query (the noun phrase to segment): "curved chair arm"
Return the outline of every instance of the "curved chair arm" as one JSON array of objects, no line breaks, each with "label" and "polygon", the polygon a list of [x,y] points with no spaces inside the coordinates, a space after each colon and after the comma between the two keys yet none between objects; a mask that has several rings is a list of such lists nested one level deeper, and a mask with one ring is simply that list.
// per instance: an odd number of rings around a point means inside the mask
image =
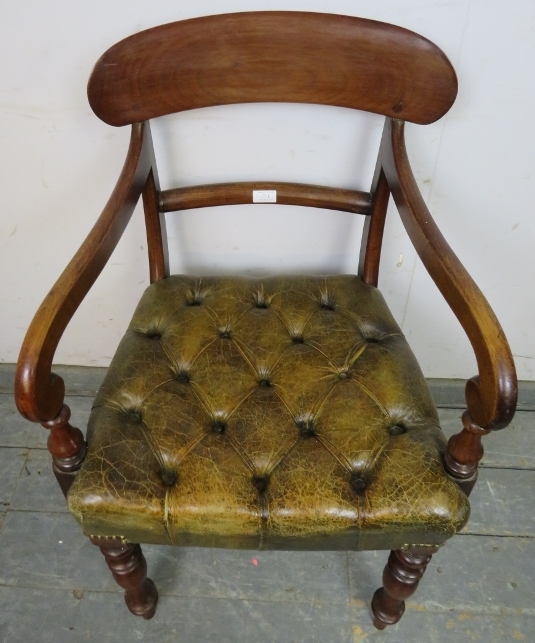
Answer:
[{"label": "curved chair arm", "polygon": [[29,420],[42,423],[54,420],[62,409],[65,388],[62,378],[51,372],[52,362],[58,343],[69,321],[107,262],[122,235],[143,190],[152,166],[152,148],[148,123],[138,123],[133,125],[128,153],[119,179],[101,215],[80,248],[43,301],[28,330],[20,352],[15,379],[15,400],[20,413]]},{"label": "curved chair arm", "polygon": [[515,368],[511,352],[503,331],[490,306],[484,296],[445,240],[432,218],[419,191],[408,161],[404,138],[404,122],[388,118],[385,127],[382,163],[388,183],[406,230],[419,256],[430,275],[463,327],[475,351],[479,374],[468,381],[465,392],[468,410],[473,421],[483,429],[501,429],[508,425],[514,414],[517,398],[517,382]]}]

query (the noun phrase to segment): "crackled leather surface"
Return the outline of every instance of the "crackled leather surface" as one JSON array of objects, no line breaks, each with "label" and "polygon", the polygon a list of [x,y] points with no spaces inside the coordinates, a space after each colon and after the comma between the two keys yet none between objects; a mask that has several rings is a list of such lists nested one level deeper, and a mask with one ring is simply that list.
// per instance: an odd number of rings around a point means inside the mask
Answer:
[{"label": "crackled leather surface", "polygon": [[143,296],[96,399],[88,427],[89,454],[69,494],[69,505],[87,534],[124,536],[128,541],[234,547],[298,549],[376,549],[443,542],[464,525],[468,515],[468,501],[443,471],[440,455],[445,443],[425,380],[405,340],[378,290],[364,284],[356,276],[247,278],[202,278],[175,276],[151,285]]}]

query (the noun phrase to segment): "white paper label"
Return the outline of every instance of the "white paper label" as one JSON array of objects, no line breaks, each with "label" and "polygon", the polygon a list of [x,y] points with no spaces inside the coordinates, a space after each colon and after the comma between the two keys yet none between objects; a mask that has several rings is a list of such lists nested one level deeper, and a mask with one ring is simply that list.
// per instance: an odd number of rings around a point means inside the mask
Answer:
[{"label": "white paper label", "polygon": [[277,195],[276,190],[253,190],[253,203],[277,203]]}]

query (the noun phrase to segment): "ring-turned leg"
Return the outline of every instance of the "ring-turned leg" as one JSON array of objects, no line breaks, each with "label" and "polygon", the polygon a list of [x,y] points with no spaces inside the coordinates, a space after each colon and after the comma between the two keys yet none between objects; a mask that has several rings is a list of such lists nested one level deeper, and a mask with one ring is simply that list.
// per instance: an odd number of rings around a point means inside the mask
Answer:
[{"label": "ring-turned leg", "polygon": [[372,602],[372,610],[374,617],[374,624],[376,628],[382,630],[388,625],[396,624],[401,618],[405,610],[405,599],[414,593],[423,574],[434,553],[438,550],[438,546],[415,546],[405,550],[392,550],[383,573],[383,586],[375,592]]},{"label": "ring-turned leg", "polygon": [[127,543],[118,538],[91,537],[91,542],[100,548],[116,582],[125,590],[125,601],[130,612],[137,616],[142,616],[145,620],[154,617],[158,600],[158,593],[154,582],[146,576],[147,572],[147,563],[139,544]]}]

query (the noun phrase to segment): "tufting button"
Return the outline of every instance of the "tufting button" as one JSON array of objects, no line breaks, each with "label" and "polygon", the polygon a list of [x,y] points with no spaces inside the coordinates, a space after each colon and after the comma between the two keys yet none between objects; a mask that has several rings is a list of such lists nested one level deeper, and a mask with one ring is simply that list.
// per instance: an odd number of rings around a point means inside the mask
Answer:
[{"label": "tufting button", "polygon": [[331,302],[321,302],[321,309],[326,310],[334,311],[335,309],[335,304]]},{"label": "tufting button", "polygon": [[156,339],[161,338],[161,333],[159,330],[155,329],[150,329],[145,332],[146,337],[153,339],[153,338]]},{"label": "tufting button", "polygon": [[375,343],[379,343],[380,340],[378,338],[374,337],[366,337],[365,340],[366,342],[371,344]]},{"label": "tufting button", "polygon": [[336,305],[333,296],[326,292],[321,292],[320,297],[320,307],[325,310],[335,310]]},{"label": "tufting button", "polygon": [[212,425],[211,430],[213,433],[222,434],[224,433],[227,427],[226,423],[222,420],[215,420]]},{"label": "tufting button", "polygon": [[263,308],[265,309],[269,307],[269,300],[266,296],[262,285],[257,290],[253,295],[254,303],[256,308]]},{"label": "tufting button", "polygon": [[303,438],[309,438],[315,436],[315,432],[314,419],[312,418],[305,418],[296,420],[296,424],[299,430],[300,434]]},{"label": "tufting button", "polygon": [[219,335],[220,338],[225,339],[230,339],[231,337],[231,333],[229,328],[228,327],[226,328],[222,328],[218,329]]},{"label": "tufting button", "polygon": [[264,378],[264,379],[259,380],[259,386],[264,387],[270,387],[271,385],[271,383],[269,379]]},{"label": "tufting button", "polygon": [[255,476],[252,481],[253,484],[256,488],[260,494],[264,493],[267,487],[269,480],[270,479],[266,476]]},{"label": "tufting button", "polygon": [[126,414],[137,423],[141,423],[142,419],[142,415],[141,414],[138,410],[134,409],[128,409],[130,410],[126,410]]},{"label": "tufting button", "polygon": [[188,372],[184,369],[180,370],[175,374],[175,378],[177,382],[184,384],[189,384],[190,380],[190,376]]},{"label": "tufting button", "polygon": [[357,493],[358,494],[362,494],[366,488],[367,485],[365,480],[359,476],[355,474],[351,477],[351,479],[350,483],[353,488]]},{"label": "tufting button", "polygon": [[347,370],[343,370],[338,373],[338,376],[340,380],[344,380],[349,378],[349,373]]},{"label": "tufting button", "polygon": [[388,428],[388,432],[391,436],[395,436],[403,434],[407,432],[407,428],[403,425],[399,423]]},{"label": "tufting button", "polygon": [[292,343],[297,344],[302,344],[304,343],[304,339],[303,336],[299,335],[296,334],[291,336]]},{"label": "tufting button", "polygon": [[185,296],[187,306],[199,306],[202,304],[204,297],[203,293],[202,293],[197,285],[194,290],[189,290]]},{"label": "tufting button", "polygon": [[178,473],[171,469],[164,469],[159,472],[159,476],[166,486],[172,487],[177,483],[178,479]]}]

